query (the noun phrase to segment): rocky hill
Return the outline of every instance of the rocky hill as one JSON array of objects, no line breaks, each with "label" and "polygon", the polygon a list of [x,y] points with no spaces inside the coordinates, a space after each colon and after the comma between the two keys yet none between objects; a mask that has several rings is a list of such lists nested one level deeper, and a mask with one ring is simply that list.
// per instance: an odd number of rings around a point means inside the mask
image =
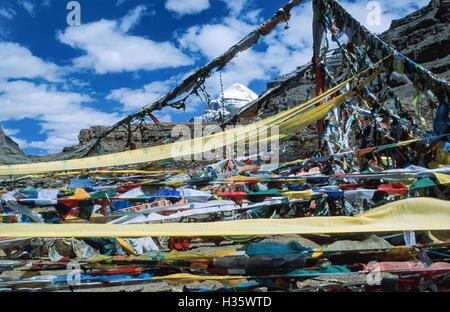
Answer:
[{"label": "rocky hill", "polygon": [[[446,81],[450,81],[450,0],[431,0],[427,6],[401,19],[393,21],[389,30],[380,35],[381,39],[388,43],[408,57],[421,65]],[[415,89],[407,79],[404,78],[393,81],[395,88],[393,88],[394,92],[398,95],[405,108],[407,108],[411,115],[417,117],[412,102],[415,93]],[[426,124],[425,129],[429,131],[432,130],[433,113],[424,96],[422,96],[421,114],[425,118]]]},{"label": "rocky hill", "polygon": [[4,164],[10,164],[26,162],[27,161],[27,157],[20,148],[19,145],[8,136],[7,136],[5,132],[0,125],[0,162]]},{"label": "rocky hill", "polygon": [[409,58],[422,65],[434,73],[439,74],[443,78],[448,78],[450,69],[450,0],[433,0],[426,6],[401,19],[392,21],[390,29],[382,34],[381,39],[390,44]]}]

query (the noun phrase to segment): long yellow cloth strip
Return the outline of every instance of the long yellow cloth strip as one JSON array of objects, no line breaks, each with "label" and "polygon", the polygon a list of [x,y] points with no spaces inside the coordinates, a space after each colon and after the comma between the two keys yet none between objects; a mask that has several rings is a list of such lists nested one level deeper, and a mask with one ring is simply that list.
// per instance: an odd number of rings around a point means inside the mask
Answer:
[{"label": "long yellow cloth strip", "polygon": [[[340,105],[357,92],[352,90],[348,91],[317,107],[309,109],[358,78],[364,73],[378,65],[383,60],[317,97],[286,111],[256,122],[199,138],[146,148],[110,154],[79,159],[16,165],[8,165],[0,166],[0,176],[11,176],[33,174],[48,172],[76,170],[91,168],[107,167],[134,164],[180,157],[207,152],[238,142],[244,142],[252,137],[260,138],[261,133],[267,135],[267,130],[275,126],[279,126],[279,135],[270,139],[277,139],[288,135],[311,124],[327,115],[330,110]],[[373,80],[381,72],[381,68],[362,82],[358,87],[358,90]],[[267,137],[259,141],[269,140]]]},{"label": "long yellow cloth strip", "polygon": [[157,236],[181,236],[185,237],[198,236],[260,235],[314,234],[327,233],[364,233],[415,230],[419,231],[436,230],[450,230],[450,202],[438,199],[421,197],[402,200],[390,203],[353,217],[338,216],[328,217],[323,216],[288,219],[256,219],[199,223],[138,224],[130,225],[108,224],[46,224],[24,223],[0,224],[0,237],[134,237]]},{"label": "long yellow cloth strip", "polygon": [[450,175],[448,174],[438,173],[434,173],[434,174],[438,180],[440,184],[450,184]]},{"label": "long yellow cloth strip", "polygon": [[95,170],[93,171],[77,171],[62,173],[57,173],[52,175],[55,176],[68,176],[73,175],[88,174],[86,173],[93,174],[118,174],[116,175],[123,174],[134,174],[139,175],[137,174],[148,175],[161,174],[176,173],[183,172],[180,170],[173,170],[157,171],[135,170]]}]

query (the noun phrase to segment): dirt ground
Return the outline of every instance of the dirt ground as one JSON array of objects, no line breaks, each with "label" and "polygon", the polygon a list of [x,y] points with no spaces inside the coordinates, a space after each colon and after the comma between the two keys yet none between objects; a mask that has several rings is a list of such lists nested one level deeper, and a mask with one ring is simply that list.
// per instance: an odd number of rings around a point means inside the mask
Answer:
[{"label": "dirt ground", "polygon": [[[71,290],[59,290],[62,292],[146,292],[182,292],[185,285],[187,289],[196,289],[201,288],[216,289],[223,288],[225,285],[217,281],[207,281],[195,282],[177,286],[169,284],[163,281],[147,282],[143,282],[142,284],[114,286],[107,287],[97,286],[93,288],[81,289],[76,289],[76,287]],[[191,240],[190,249],[185,253],[212,253],[216,251],[236,250],[244,246],[244,243],[238,243],[227,240],[222,241],[218,246],[211,242],[207,242],[200,239]],[[259,238],[259,241],[275,241],[285,243],[294,240],[298,242],[304,247],[317,248],[321,246],[318,243],[298,235],[281,235],[279,236],[267,236]],[[53,275],[60,276],[68,274],[68,270],[60,270],[41,271],[37,273],[33,273],[25,271],[12,270],[4,272],[0,275],[0,279],[17,279],[25,277],[24,274],[28,277],[35,275]],[[261,291],[267,291],[267,287],[258,287],[251,290],[256,292]],[[169,248],[166,247],[160,251],[166,252],[170,252]],[[4,261],[6,258],[4,252],[0,257]],[[168,246],[167,243],[163,245]]]}]

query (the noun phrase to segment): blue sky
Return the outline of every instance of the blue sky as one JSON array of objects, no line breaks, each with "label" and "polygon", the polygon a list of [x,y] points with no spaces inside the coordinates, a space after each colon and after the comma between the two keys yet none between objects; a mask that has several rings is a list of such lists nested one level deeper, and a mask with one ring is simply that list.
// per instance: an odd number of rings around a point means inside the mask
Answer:
[{"label": "blue sky", "polygon": [[[67,22],[67,0],[1,0],[0,5],[0,124],[27,154],[41,155],[60,152],[63,147],[77,144],[79,130],[95,125],[110,125],[163,95],[194,71],[221,54],[255,28],[274,14],[288,0],[80,0],[81,25],[69,26]],[[236,82],[246,85],[258,94],[265,90],[267,82],[280,75],[288,73],[311,59],[312,54],[311,21],[312,16],[311,1],[306,2],[293,10],[288,31],[281,24],[269,36],[263,37],[254,48],[241,54],[226,67],[222,73],[224,88]],[[372,31],[381,32],[389,28],[391,21],[428,4],[429,0],[378,1],[382,10],[381,21],[377,26],[368,24],[368,1],[346,1],[339,1],[357,18]],[[197,98],[191,98],[185,112],[167,108],[155,114],[162,121],[186,121],[203,113],[204,106]],[[220,94],[220,80],[216,73],[206,83],[207,90],[214,98]]]}]

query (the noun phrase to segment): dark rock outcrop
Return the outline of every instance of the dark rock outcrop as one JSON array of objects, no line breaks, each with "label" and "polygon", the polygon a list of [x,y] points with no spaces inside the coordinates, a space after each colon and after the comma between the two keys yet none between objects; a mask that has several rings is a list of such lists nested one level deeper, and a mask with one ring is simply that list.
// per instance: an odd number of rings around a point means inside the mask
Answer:
[{"label": "dark rock outcrop", "polygon": [[8,136],[7,136],[5,132],[0,125],[0,164],[13,164],[21,162],[26,162],[27,158],[24,153],[20,148],[18,144]]},{"label": "dark rock outcrop", "polygon": [[[416,11],[401,19],[392,21],[390,28],[379,37],[415,62],[421,65],[446,81],[450,81],[450,0],[431,0],[428,5]],[[413,107],[412,102],[415,92],[415,88],[404,76],[402,80],[396,79],[397,85],[393,88],[394,92],[398,95],[402,103],[411,115],[418,119]],[[421,98],[421,114],[426,122],[424,129],[428,131],[432,131],[433,119],[433,111],[423,95]]]},{"label": "dark rock outcrop", "polygon": [[449,76],[444,74],[450,70],[450,0],[432,0],[427,6],[412,13],[401,19],[393,20],[389,30],[380,35],[381,39],[388,43],[408,57],[418,63],[424,66],[435,74],[442,74],[443,79]]}]

